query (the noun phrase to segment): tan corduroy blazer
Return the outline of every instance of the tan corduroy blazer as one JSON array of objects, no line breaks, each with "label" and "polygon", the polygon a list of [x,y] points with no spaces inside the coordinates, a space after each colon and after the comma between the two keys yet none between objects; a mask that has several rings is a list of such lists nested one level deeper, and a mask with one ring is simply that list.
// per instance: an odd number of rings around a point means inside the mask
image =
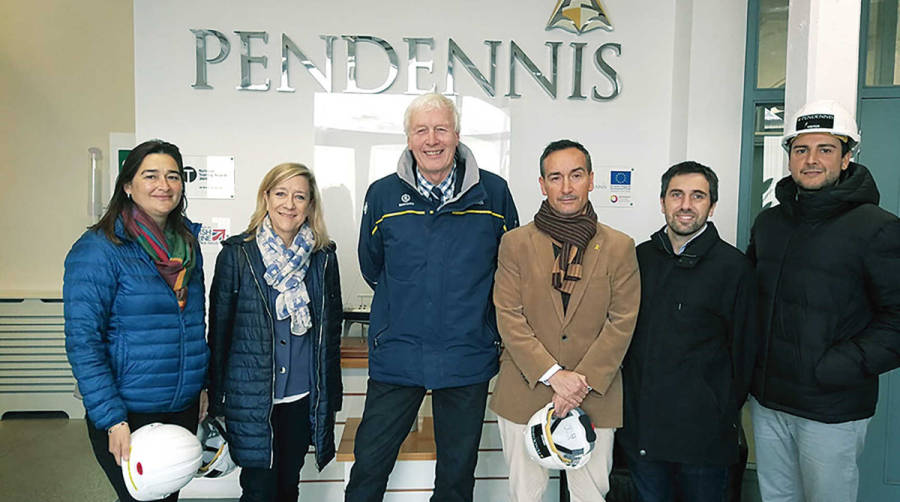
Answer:
[{"label": "tan corduroy blazer", "polygon": [[551,238],[532,223],[504,234],[500,245],[494,292],[498,326],[505,347],[500,358],[500,372],[494,388],[490,406],[495,413],[515,423],[525,424],[533,413],[551,401],[553,390],[538,380],[555,363],[586,376],[589,385],[593,388],[581,405],[596,427],[620,427],[622,423],[622,385],[620,368],[636,323],[640,299],[640,281],[634,243],[630,237],[598,222],[596,234],[585,251],[582,279],[577,282],[564,314],[561,293],[552,287],[550,275],[555,257]]}]

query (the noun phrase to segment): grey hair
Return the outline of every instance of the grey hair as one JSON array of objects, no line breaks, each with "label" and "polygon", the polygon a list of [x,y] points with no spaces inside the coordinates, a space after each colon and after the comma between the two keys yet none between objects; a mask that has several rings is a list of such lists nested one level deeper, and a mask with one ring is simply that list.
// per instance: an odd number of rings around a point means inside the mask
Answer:
[{"label": "grey hair", "polygon": [[460,114],[454,102],[442,94],[434,93],[430,93],[419,96],[412,101],[407,108],[404,114],[404,131],[408,136],[410,132],[411,122],[412,115],[416,112],[421,111],[429,111],[437,109],[447,109],[452,111],[454,131],[459,135],[460,129]]}]

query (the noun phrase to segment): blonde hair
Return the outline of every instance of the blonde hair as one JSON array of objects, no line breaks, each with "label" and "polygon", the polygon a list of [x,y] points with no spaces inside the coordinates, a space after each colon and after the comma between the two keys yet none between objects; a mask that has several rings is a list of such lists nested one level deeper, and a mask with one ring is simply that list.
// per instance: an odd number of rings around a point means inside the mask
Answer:
[{"label": "blonde hair", "polygon": [[452,100],[441,94],[435,93],[429,93],[417,97],[409,104],[404,114],[404,131],[408,136],[410,132],[411,122],[413,114],[420,111],[429,111],[437,109],[443,109],[450,110],[452,113],[454,131],[459,135],[460,129],[460,113],[455,104]]},{"label": "blonde hair", "polygon": [[246,240],[253,240],[256,236],[256,231],[262,223],[267,214],[266,199],[268,192],[280,183],[296,176],[302,176],[306,178],[309,184],[310,198],[307,208],[307,220],[315,240],[313,251],[317,251],[326,247],[330,242],[324,220],[324,213],[319,192],[315,178],[311,170],[301,163],[283,163],[274,167],[263,177],[258,190],[256,208],[250,219],[246,232],[248,236]]}]

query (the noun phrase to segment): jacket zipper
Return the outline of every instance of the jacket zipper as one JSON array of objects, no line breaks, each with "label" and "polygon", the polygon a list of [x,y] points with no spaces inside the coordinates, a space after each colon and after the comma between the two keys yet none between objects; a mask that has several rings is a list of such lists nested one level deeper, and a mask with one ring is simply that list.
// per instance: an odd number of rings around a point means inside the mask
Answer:
[{"label": "jacket zipper", "polygon": [[[179,368],[176,386],[170,405],[172,408],[177,404],[179,396],[182,392],[184,372],[185,372],[184,363],[185,355],[184,357],[185,347],[184,342],[186,330],[184,319],[184,313],[178,304],[177,296],[162,276],[155,270],[155,266],[151,258],[146,252],[142,252],[144,262],[154,269],[158,278],[162,281],[171,294],[171,298],[175,300],[176,313],[179,319],[179,327],[180,331],[179,336]],[[183,287],[188,288],[187,283]]]},{"label": "jacket zipper", "polygon": [[[768,377],[768,368],[772,352],[772,343],[773,339],[772,332],[773,326],[776,322],[775,315],[778,294],[781,288],[781,283],[787,255],[790,253],[797,229],[795,228],[789,237],[787,242],[781,255],[778,273],[772,293],[771,307],[771,317],[768,321],[768,325],[764,328],[766,347],[766,353],[764,357],[761,369],[762,373],[760,395],[760,405],[765,402],[767,391]],[[795,351],[799,350],[797,346],[798,341],[794,333],[794,345]],[[799,351],[797,354],[797,363],[799,366]],[[757,260],[759,260],[758,250],[757,252]]]},{"label": "jacket zipper", "polygon": [[[274,321],[266,299],[254,270],[248,254],[243,245],[241,245],[241,249],[244,255],[261,299],[268,316],[270,328],[272,334],[271,338],[272,342],[272,384],[270,388],[270,404],[268,418],[270,429],[273,429],[271,419],[274,407],[275,370],[275,360],[274,355],[276,348],[275,343]],[[270,443],[270,461],[269,468],[271,469],[274,464],[274,430],[273,430],[269,437]]]},{"label": "jacket zipper", "polygon": [[[320,360],[323,356],[323,331],[325,311],[326,287],[325,275],[327,271],[328,257],[326,253],[322,272],[321,285],[322,295],[321,312],[319,318],[319,322],[318,339],[317,344],[319,353],[316,359],[317,366],[315,370],[316,378],[316,401],[314,405],[313,420],[318,421],[318,411],[322,393],[321,388],[321,380],[320,369],[323,365],[320,364]],[[313,434],[318,428],[318,424],[313,424]],[[315,444],[315,438],[313,438],[313,444]]]}]

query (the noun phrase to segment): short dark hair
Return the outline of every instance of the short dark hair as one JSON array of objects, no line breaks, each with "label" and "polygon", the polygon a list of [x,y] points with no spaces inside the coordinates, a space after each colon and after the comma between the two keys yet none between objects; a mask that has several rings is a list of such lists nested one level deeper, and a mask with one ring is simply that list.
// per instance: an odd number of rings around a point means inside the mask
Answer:
[{"label": "short dark hair", "polygon": [[187,206],[186,191],[184,185],[185,175],[182,156],[177,146],[159,139],[153,139],[140,144],[130,151],[122,166],[116,181],[108,208],[100,220],[89,228],[93,230],[103,231],[108,239],[117,244],[122,244],[115,234],[115,223],[118,217],[125,211],[131,211],[135,204],[125,191],[125,185],[132,181],[145,157],[152,154],[164,154],[170,156],[175,162],[182,180],[182,191],[181,198],[176,206],[167,217],[166,226],[178,233],[189,243],[193,244],[195,240],[193,235],[185,224],[185,211]]},{"label": "short dark hair", "polygon": [[709,183],[709,195],[712,204],[716,203],[718,199],[718,177],[711,168],[693,161],[684,161],[670,167],[661,177],[661,187],[660,198],[665,198],[669,184],[672,178],[677,175],[698,173],[703,175]]},{"label": "short dark hair", "polygon": [[574,148],[583,153],[586,159],[586,166],[588,173],[592,172],[592,166],[590,154],[583,145],[575,141],[564,139],[560,139],[552,142],[546,146],[540,158],[539,164],[541,177],[544,177],[544,168],[543,163],[546,158],[547,157],[554,152],[570,148]]}]

